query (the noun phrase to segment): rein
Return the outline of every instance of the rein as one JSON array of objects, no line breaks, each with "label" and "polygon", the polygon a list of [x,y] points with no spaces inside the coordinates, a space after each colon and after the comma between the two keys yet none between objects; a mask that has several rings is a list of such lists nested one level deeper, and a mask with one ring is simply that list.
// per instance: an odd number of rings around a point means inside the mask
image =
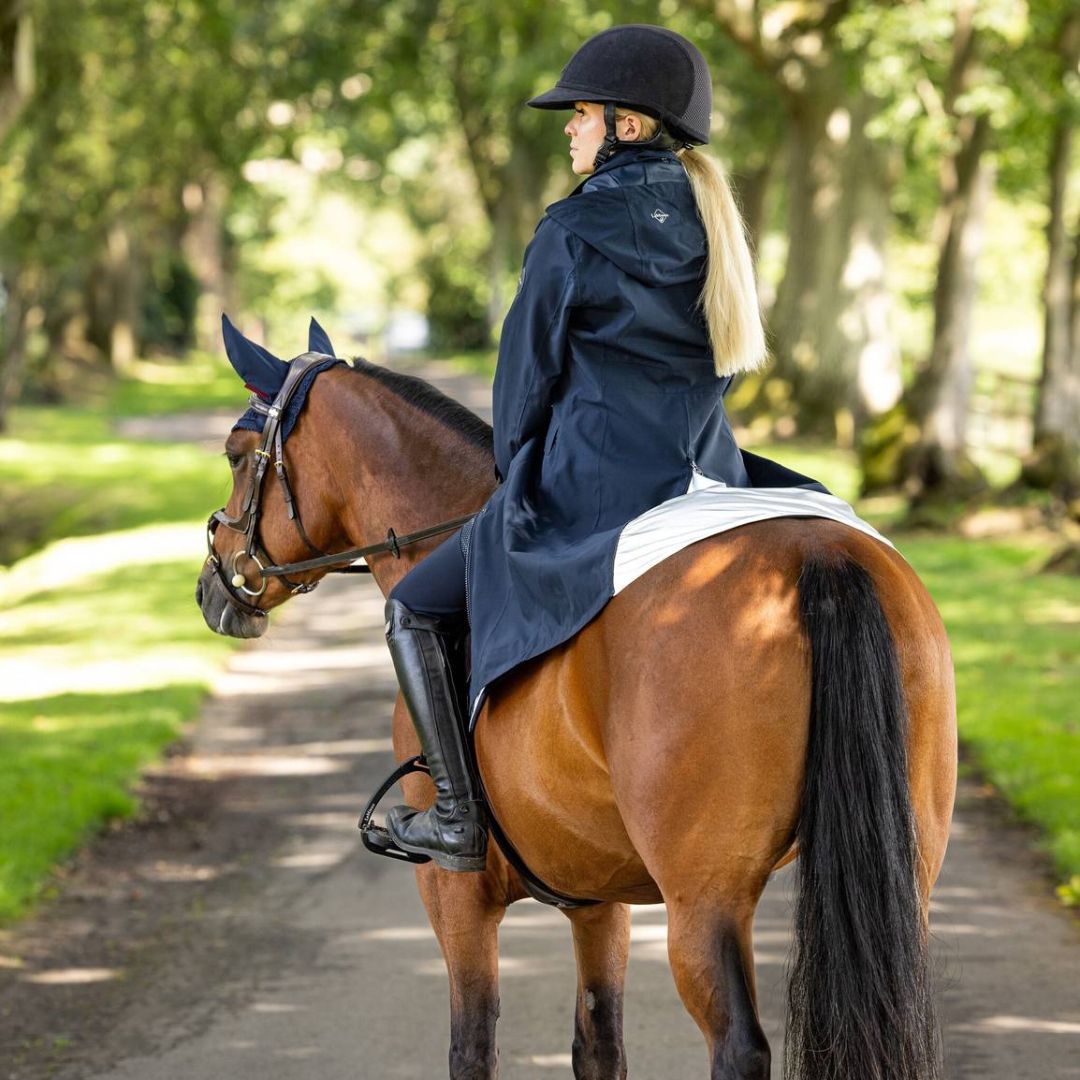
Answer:
[{"label": "rein", "polygon": [[[283,454],[282,419],[305,373],[314,365],[328,359],[323,354],[307,353],[291,361],[284,383],[272,403],[268,404],[254,392],[249,399],[249,407],[266,417],[260,447],[255,451],[256,465],[237,516],[229,516],[224,507],[210,514],[207,525],[208,561],[234,603],[250,615],[265,616],[266,611],[245,598],[256,599],[265,592],[270,578],[278,576],[293,594],[310,593],[319,582],[294,582],[286,575],[328,567],[335,573],[371,573],[370,565],[336,565],[353,563],[356,559],[387,551],[399,559],[401,548],[435,535],[451,531],[476,515],[468,514],[401,536],[392,528],[388,529],[387,539],[378,543],[337,553],[326,553],[312,543],[304,527],[289,483]],[[264,482],[271,459],[282,490],[288,514],[303,542],[315,556],[310,559],[275,565],[258,537],[259,514]],[[232,554],[227,567],[213,547],[215,531],[221,525],[244,536],[246,545]],[[256,565],[262,584],[256,589],[248,588],[246,575],[238,567],[242,557]]]}]

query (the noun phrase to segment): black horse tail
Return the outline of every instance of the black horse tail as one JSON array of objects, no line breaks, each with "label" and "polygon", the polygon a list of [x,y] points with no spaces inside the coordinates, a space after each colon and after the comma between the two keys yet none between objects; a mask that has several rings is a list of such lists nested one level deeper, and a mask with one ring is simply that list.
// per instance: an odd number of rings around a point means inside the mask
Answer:
[{"label": "black horse tail", "polygon": [[931,985],[927,935],[917,881],[918,848],[907,774],[907,712],[893,638],[870,574],[848,554],[808,554],[798,584],[801,619],[812,653],[812,692],[804,793],[798,827],[797,892],[783,1076],[787,1080],[933,1080],[940,1076],[940,1050]]}]

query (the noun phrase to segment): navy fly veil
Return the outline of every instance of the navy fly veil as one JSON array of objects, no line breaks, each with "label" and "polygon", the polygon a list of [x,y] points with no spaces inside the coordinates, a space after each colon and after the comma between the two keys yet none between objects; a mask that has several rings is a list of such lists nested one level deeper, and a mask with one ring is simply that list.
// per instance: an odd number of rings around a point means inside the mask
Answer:
[{"label": "navy fly veil", "polygon": [[[222,327],[226,353],[231,364],[243,380],[246,387],[265,401],[272,401],[282,386],[290,365],[277,358],[267,350],[246,338],[223,313]],[[287,439],[298,419],[311,386],[318,374],[330,367],[344,362],[336,357],[330,339],[313,317],[309,327],[308,352],[325,355],[325,360],[315,363],[304,375],[291,398],[281,422],[282,443]],[[233,426],[233,430],[244,429],[263,433],[266,416],[250,407]]]}]

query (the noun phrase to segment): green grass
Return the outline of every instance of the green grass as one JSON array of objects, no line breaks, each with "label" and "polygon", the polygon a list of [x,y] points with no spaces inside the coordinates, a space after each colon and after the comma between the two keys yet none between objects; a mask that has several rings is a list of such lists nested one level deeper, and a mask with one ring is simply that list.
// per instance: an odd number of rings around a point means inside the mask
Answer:
[{"label": "green grass", "polygon": [[0,892],[0,921],[20,915],[39,895],[51,867],[103,823],[136,810],[131,779],[177,737],[196,712],[223,657],[236,643],[210,633],[194,603],[193,590],[204,552],[205,515],[225,500],[230,489],[229,472],[219,453],[188,444],[140,442],[115,436],[111,423],[119,417],[221,407],[241,413],[246,395],[232,371],[203,359],[191,365],[143,366],[144,380],[121,383],[99,408],[22,408],[14,411],[11,436],[0,440],[0,498],[4,505],[3,547],[10,553],[37,552],[0,571]]},{"label": "green grass", "polygon": [[1042,541],[966,540],[958,537],[898,536],[897,545],[920,574],[939,607],[949,633],[957,679],[958,719],[961,736],[987,778],[1005,795],[1022,817],[1043,829],[1046,849],[1065,878],[1080,874],[1080,628],[1080,577],[1037,573],[1051,549]]},{"label": "green grass", "polygon": [[146,362],[136,365],[134,377],[120,381],[112,391],[108,405],[108,414],[113,417],[159,415],[216,409],[236,409],[238,415],[242,411],[248,394],[235,372],[223,357],[194,351],[181,362]]},{"label": "green grass", "polygon": [[187,365],[142,365],[145,371],[159,370],[154,382],[129,380],[116,385],[111,400],[96,408],[25,407],[13,410],[8,436],[0,440],[0,502],[5,506],[4,527],[0,532],[0,565],[9,564],[55,540],[135,527],[151,522],[179,522],[206,515],[226,499],[230,488],[228,471],[205,450],[187,443],[127,440],[114,434],[114,423],[128,416],[192,410],[220,408],[243,412],[247,394],[230,368],[204,360]]},{"label": "green grass", "polygon": [[206,692],[204,683],[174,684],[126,692],[62,694],[3,705],[0,723],[0,753],[4,761],[4,776],[0,788],[0,821],[5,832],[0,851],[0,921],[19,914],[36,894],[55,861],[75,849],[91,825],[132,814],[137,802],[128,790],[131,775],[154,758],[165,744],[173,741]]},{"label": "green grass", "polygon": [[858,466],[854,454],[826,446],[796,442],[773,445],[761,445],[745,444],[747,449],[821,482],[836,496],[852,502],[857,494],[860,480]]},{"label": "green grass", "polygon": [[77,846],[87,833],[109,819],[130,814],[136,805],[129,791],[132,776],[180,734],[185,722],[194,716],[221,659],[235,644],[208,631],[192,597],[200,562],[202,531],[198,522],[177,526],[157,526],[62,542],[18,564],[0,584],[0,850],[0,920],[19,914],[33,900],[49,868]]}]

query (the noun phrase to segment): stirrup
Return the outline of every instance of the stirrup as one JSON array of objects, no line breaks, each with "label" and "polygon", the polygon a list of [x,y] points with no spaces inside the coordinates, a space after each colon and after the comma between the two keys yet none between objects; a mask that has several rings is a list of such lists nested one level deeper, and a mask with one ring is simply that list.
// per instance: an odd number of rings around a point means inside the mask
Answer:
[{"label": "stirrup", "polygon": [[430,770],[423,755],[417,755],[400,764],[380,786],[370,800],[358,823],[364,846],[372,853],[416,864],[422,864],[431,861],[429,856],[402,850],[395,843],[389,832],[384,827],[375,825],[373,819],[378,805],[390,789],[405,776],[415,772],[421,772],[430,776]]}]

